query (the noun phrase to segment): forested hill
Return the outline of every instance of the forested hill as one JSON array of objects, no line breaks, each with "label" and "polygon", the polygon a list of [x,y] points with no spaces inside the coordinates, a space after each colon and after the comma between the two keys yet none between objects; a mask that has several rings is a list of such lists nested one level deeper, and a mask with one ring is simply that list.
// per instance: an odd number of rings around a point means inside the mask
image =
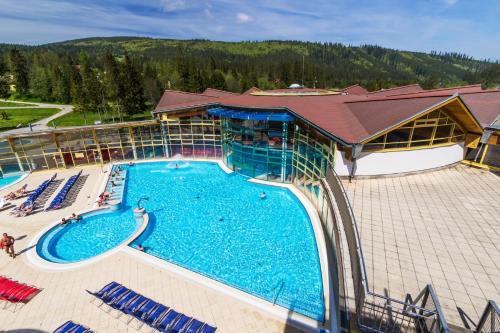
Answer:
[{"label": "forested hill", "polygon": [[491,86],[500,82],[500,64],[482,60],[477,60],[462,54],[452,53],[426,53],[395,50],[371,45],[356,47],[333,43],[319,43],[292,41],[232,42],[220,42],[204,40],[175,40],[127,37],[81,39],[35,46],[27,46],[0,44],[0,76],[12,78],[16,70],[21,78],[24,66],[28,82],[17,80],[19,86],[23,85],[22,93],[48,100],[74,102],[79,92],[74,87],[89,85],[93,89],[102,89],[104,96],[114,102],[118,100],[115,80],[119,79],[127,63],[129,74],[140,79],[146,100],[153,104],[157,101],[165,88],[193,91],[203,91],[207,86],[239,92],[254,86],[264,89],[282,88],[290,84],[303,82],[305,86],[323,88],[340,88],[354,84],[360,84],[369,90],[373,90],[411,83],[420,83],[424,88],[479,83]]}]

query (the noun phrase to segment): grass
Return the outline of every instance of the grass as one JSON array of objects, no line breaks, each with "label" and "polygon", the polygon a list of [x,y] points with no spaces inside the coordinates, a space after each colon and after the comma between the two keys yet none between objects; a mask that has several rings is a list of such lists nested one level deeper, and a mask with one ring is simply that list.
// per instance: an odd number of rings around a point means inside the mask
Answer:
[{"label": "grass", "polygon": [[0,101],[0,107],[28,107],[37,106],[34,104],[18,103],[14,102],[4,101]]},{"label": "grass", "polygon": [[24,127],[41,119],[46,118],[60,111],[60,109],[54,108],[31,108],[27,108],[17,109],[4,109],[0,110],[0,114],[6,113],[8,116],[8,120],[0,119],[0,131],[3,131],[16,128],[20,124]]},{"label": "grass", "polygon": [[[57,127],[76,126],[93,125],[97,121],[101,120],[103,124],[106,123],[116,123],[120,122],[120,120],[117,113],[108,113],[102,114],[86,112],[87,113],[79,112],[71,112],[61,117],[57,118],[52,122],[48,124],[49,126],[56,125]],[[152,117],[150,111],[145,112],[131,116],[123,116],[123,122],[131,121],[152,120]]]}]

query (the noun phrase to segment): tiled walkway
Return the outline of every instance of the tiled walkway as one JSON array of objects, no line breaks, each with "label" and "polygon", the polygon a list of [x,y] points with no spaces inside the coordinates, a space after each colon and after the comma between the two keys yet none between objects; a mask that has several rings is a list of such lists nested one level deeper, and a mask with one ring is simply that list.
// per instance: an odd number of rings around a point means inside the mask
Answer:
[{"label": "tiled walkway", "polygon": [[[98,332],[135,332],[134,326],[125,324],[125,318],[116,319],[90,303],[91,297],[84,290],[96,290],[112,280],[116,280],[157,301],[165,304],[217,327],[217,333],[251,332],[288,333],[299,332],[281,320],[278,320],[248,304],[210,289],[194,282],[188,281],[173,273],[150,265],[125,253],[119,252],[94,264],[68,271],[48,271],[33,267],[27,262],[26,253],[33,250],[26,247],[30,240],[48,224],[72,213],[90,209],[94,203],[104,176],[100,167],[85,167],[83,173],[88,176],[76,202],[72,206],[58,211],[42,212],[23,218],[13,217],[6,212],[0,212],[0,232],[7,232],[17,238],[16,244],[16,252],[23,252],[18,258],[12,259],[0,252],[0,274],[43,288],[42,292],[26,305],[15,312],[0,309],[0,332],[50,332],[67,320],[73,320],[88,326]],[[28,182],[30,190],[55,173],[47,171],[32,174],[24,181],[0,192],[0,197]],[[58,170],[58,179],[64,179],[59,185],[60,189],[66,179],[79,170]],[[144,326],[141,332],[150,332]],[[57,190],[51,196],[56,196]]]},{"label": "tiled walkway", "polygon": [[361,179],[343,182],[350,198],[360,231],[370,287],[381,294],[387,287],[391,296],[401,298],[408,292],[414,296],[429,283],[433,284],[449,323],[462,325],[456,307],[460,307],[476,321],[490,298],[500,303],[500,177],[486,171],[460,165],[447,169],[414,175],[373,179]]}]

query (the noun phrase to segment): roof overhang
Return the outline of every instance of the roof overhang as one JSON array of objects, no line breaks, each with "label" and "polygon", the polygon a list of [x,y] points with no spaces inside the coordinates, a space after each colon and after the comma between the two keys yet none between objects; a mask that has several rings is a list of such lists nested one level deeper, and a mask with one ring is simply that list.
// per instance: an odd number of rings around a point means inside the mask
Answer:
[{"label": "roof overhang", "polygon": [[361,141],[362,144],[366,143],[391,131],[403,125],[404,124],[430,113],[438,109],[444,109],[465,131],[480,134],[484,131],[479,122],[457,92],[450,97],[427,108],[422,110],[414,115],[399,122],[390,127],[373,134]]}]

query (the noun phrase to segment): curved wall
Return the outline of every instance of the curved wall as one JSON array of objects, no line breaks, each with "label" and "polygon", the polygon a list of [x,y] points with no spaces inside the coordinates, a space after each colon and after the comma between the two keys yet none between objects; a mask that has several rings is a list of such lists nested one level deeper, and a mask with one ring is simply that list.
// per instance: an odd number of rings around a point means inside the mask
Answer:
[{"label": "curved wall", "polygon": [[[455,145],[434,148],[388,152],[371,152],[361,153],[361,155],[357,160],[356,164],[355,175],[366,176],[384,175],[419,171],[436,168],[452,164],[462,160],[464,153],[463,142]],[[348,176],[352,168],[352,162],[345,159],[344,152],[336,151],[334,168],[338,175],[343,176]]]}]

